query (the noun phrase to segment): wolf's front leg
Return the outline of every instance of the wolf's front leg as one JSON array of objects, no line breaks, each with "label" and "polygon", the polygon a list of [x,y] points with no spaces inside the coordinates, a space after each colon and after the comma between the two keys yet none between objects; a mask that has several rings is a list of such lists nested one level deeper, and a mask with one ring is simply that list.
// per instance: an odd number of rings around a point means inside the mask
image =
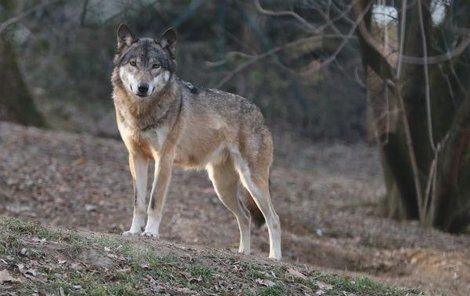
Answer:
[{"label": "wolf's front leg", "polygon": [[168,156],[164,156],[156,163],[155,168],[154,180],[153,182],[148,209],[147,211],[148,215],[147,225],[146,225],[144,233],[142,235],[146,236],[159,237],[159,228],[162,217],[164,203],[166,198],[167,190],[171,178],[173,161],[173,157]]},{"label": "wolf's front leg", "polygon": [[147,187],[148,165],[149,161],[147,157],[130,153],[129,156],[129,164],[132,177],[133,181],[134,193],[134,209],[132,223],[130,230],[124,232],[123,235],[130,235],[142,233],[142,229],[145,224],[145,200],[147,192]]}]

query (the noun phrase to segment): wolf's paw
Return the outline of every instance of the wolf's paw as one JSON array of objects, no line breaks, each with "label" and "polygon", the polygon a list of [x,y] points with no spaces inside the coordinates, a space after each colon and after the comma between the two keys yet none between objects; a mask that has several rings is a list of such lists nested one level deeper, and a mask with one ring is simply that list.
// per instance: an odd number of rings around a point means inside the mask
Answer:
[{"label": "wolf's paw", "polygon": [[280,255],[271,255],[267,258],[274,261],[280,261],[282,260],[282,256]]},{"label": "wolf's paw", "polygon": [[126,231],[121,234],[124,236],[132,236],[137,235],[141,233],[141,231],[136,231],[128,230],[130,231]]},{"label": "wolf's paw", "polygon": [[248,255],[250,255],[251,251],[250,250],[240,249],[238,251],[239,254]]},{"label": "wolf's paw", "polygon": [[140,235],[146,237],[159,238],[159,235],[156,233],[145,231]]}]

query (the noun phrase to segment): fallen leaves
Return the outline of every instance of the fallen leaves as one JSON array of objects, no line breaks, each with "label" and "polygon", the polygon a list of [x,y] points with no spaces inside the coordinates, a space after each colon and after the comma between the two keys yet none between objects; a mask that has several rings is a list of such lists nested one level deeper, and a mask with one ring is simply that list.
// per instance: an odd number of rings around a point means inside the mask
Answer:
[{"label": "fallen leaves", "polygon": [[15,282],[18,283],[24,282],[22,280],[18,278],[14,278],[10,273],[8,270],[5,269],[0,271],[0,284],[2,284],[6,282],[15,283]]},{"label": "fallen leaves", "polygon": [[300,278],[304,280],[308,279],[307,278],[307,276],[306,276],[297,270],[292,268],[288,268],[288,270],[287,270],[289,274],[295,277]]},{"label": "fallen leaves", "polygon": [[271,287],[275,285],[276,284],[272,281],[267,279],[256,279],[255,282],[260,285],[262,286]]},{"label": "fallen leaves", "polygon": [[[47,276],[44,274],[37,271],[37,269],[30,266],[26,266],[22,263],[21,263],[16,264],[16,265],[19,271],[24,277],[28,279],[45,283],[47,282]],[[34,262],[35,265],[38,265],[38,262]],[[29,261],[32,262],[34,261]]]},{"label": "fallen leaves", "polygon": [[333,287],[332,285],[321,281],[317,281],[316,284],[318,288],[318,289],[315,293],[315,295],[322,295],[326,294],[327,291],[333,289]]}]

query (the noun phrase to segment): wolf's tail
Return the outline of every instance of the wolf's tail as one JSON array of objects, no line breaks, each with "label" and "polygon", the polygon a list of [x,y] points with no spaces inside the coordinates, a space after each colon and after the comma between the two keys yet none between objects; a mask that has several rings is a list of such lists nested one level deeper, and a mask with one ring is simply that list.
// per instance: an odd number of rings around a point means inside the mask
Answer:
[{"label": "wolf's tail", "polygon": [[265,219],[262,213],[251,195],[248,191],[247,189],[242,186],[241,190],[243,191],[241,193],[244,199],[244,203],[249,211],[251,215],[252,221],[252,223],[253,221],[255,226],[260,227],[265,223]]}]

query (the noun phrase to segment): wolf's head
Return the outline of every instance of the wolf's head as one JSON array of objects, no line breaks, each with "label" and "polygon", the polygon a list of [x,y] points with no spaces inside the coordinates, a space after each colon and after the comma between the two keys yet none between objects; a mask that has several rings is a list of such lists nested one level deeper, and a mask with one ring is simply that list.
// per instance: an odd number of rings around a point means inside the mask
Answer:
[{"label": "wolf's head", "polygon": [[171,80],[176,70],[175,54],[176,36],[176,32],[171,28],[165,31],[160,39],[144,38],[136,38],[125,24],[121,24],[117,31],[117,53],[114,60],[114,65],[117,72],[117,78],[121,80],[122,84],[128,93],[132,96],[142,98],[152,98],[161,94]]}]

